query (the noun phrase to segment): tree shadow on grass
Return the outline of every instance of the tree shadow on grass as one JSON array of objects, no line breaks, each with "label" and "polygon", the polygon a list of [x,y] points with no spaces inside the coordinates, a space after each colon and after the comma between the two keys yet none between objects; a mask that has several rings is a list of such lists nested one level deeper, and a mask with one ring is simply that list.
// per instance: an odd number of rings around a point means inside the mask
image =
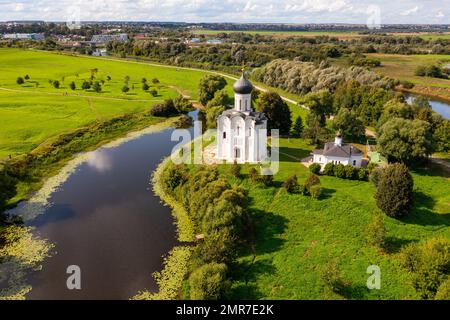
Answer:
[{"label": "tree shadow on grass", "polygon": [[331,198],[334,193],[336,193],[336,190],[334,189],[326,188],[322,188],[322,193],[319,199],[319,200],[323,200]]},{"label": "tree shadow on grass", "polygon": [[433,209],[436,203],[435,199],[421,192],[414,192],[414,202],[413,207],[410,212],[406,217],[399,219],[403,222],[409,224],[413,224],[425,226],[440,226],[445,227],[450,226],[450,213],[446,213],[440,214],[433,211]]},{"label": "tree shadow on grass", "polygon": [[242,252],[242,256],[250,256],[250,260],[241,261],[234,267],[232,273],[237,285],[233,291],[233,298],[238,297],[248,299],[255,299],[262,298],[262,294],[258,290],[255,283],[260,276],[264,274],[275,273],[276,269],[269,260],[260,257],[264,254],[274,252],[280,249],[285,241],[279,237],[286,231],[288,219],[275,213],[261,210],[250,207],[254,199],[249,199],[248,207],[249,223],[247,229],[248,237],[248,245],[243,248]]},{"label": "tree shadow on grass", "polygon": [[346,299],[351,300],[360,300],[364,299],[367,294],[369,293],[369,289],[366,286],[358,284],[358,285],[349,283],[351,284],[345,284],[342,288],[341,287],[337,293]]},{"label": "tree shadow on grass", "polygon": [[413,240],[405,239],[394,237],[386,237],[385,241],[386,243],[384,250],[386,253],[391,254],[399,253],[401,249],[405,246],[415,242],[417,242]]}]

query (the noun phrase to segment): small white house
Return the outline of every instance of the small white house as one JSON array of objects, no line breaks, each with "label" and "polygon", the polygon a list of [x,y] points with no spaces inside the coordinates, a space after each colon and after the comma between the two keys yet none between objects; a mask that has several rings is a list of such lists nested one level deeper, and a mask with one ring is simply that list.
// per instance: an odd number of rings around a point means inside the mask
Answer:
[{"label": "small white house", "polygon": [[253,89],[253,85],[245,77],[243,72],[241,78],[235,83],[233,88],[235,93],[235,104],[233,109],[224,111],[218,119],[217,128],[217,158],[222,161],[242,163],[256,163],[266,160],[267,156],[267,119],[264,113],[258,112],[254,112],[251,105],[252,101],[251,97]]},{"label": "small white house", "polygon": [[363,152],[357,148],[351,145],[347,144],[343,144],[342,136],[339,133],[336,137],[334,142],[326,142],[324,149],[314,150],[312,154],[313,156],[313,162],[316,163],[321,164],[323,168],[326,164],[330,163],[336,164],[351,165],[355,167],[361,167],[362,163],[363,156]]}]

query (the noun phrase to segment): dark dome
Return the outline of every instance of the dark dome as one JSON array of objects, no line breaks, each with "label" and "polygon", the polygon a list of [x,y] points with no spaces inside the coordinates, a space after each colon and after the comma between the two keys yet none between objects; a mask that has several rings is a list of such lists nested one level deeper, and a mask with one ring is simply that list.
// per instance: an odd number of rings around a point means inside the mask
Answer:
[{"label": "dark dome", "polygon": [[253,89],[253,86],[250,81],[248,81],[245,77],[243,73],[241,77],[234,85],[233,88],[235,93],[240,94],[248,94],[252,93]]}]

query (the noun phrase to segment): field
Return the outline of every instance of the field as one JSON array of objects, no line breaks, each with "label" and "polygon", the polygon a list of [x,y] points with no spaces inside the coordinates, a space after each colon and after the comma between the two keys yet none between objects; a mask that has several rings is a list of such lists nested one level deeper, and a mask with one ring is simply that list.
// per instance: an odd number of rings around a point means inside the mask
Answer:
[{"label": "field", "polygon": [[[150,109],[153,104],[183,94],[193,99],[198,97],[198,82],[205,72],[147,65],[128,62],[111,61],[87,57],[74,57],[51,53],[10,49],[0,49],[0,61],[2,68],[0,75],[0,159],[30,151],[50,137],[102,120],[125,114],[142,112]],[[81,86],[84,80],[88,80],[91,75],[91,69],[98,69],[94,80],[105,81],[100,94],[91,90],[82,90]],[[151,88],[159,92],[155,98],[149,92],[143,92],[141,80],[145,76]],[[126,76],[130,77],[129,86],[131,90],[126,94],[122,92]],[[16,83],[17,77],[24,77],[28,74],[30,78],[23,86]],[[62,86],[56,90],[48,80],[59,80]],[[73,80],[78,88],[73,91],[68,86]],[[161,82],[156,85],[151,82],[155,77]],[[108,75],[112,80],[107,80]]]},{"label": "field", "polygon": [[[256,260],[252,263],[254,255],[249,249],[240,259],[238,280],[234,285],[234,298],[255,299],[412,299],[419,298],[409,282],[409,276],[398,264],[396,256],[401,246],[439,235],[450,237],[450,188],[449,177],[440,172],[438,168],[424,169],[413,171],[416,201],[412,212],[408,218],[397,220],[385,217],[389,247],[386,253],[382,253],[366,244],[366,230],[373,214],[379,211],[373,197],[375,189],[371,183],[365,182],[344,180],[333,177],[320,177],[325,193],[321,200],[314,200],[309,197],[287,194],[280,184],[291,174],[297,174],[301,184],[310,172],[294,158],[307,157],[312,147],[301,139],[280,139],[280,171],[275,177],[275,186],[268,188],[254,186],[246,179],[236,179],[229,174],[229,168],[223,168],[231,181],[240,184],[248,190],[251,204],[250,208],[255,224]],[[327,290],[319,275],[331,260],[336,262],[348,284],[342,297]],[[377,265],[381,268],[382,290],[368,290],[366,286],[367,277],[366,268],[371,265]]]}]

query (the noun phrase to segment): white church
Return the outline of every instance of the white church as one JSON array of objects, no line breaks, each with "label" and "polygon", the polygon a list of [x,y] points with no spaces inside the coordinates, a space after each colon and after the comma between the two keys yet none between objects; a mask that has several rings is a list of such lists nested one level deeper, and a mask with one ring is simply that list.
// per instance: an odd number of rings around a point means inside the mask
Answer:
[{"label": "white church", "polygon": [[217,157],[219,161],[243,163],[255,163],[263,161],[267,159],[267,119],[264,113],[256,112],[252,110],[252,97],[253,85],[245,78],[244,71],[241,77],[234,85],[235,99],[234,109],[224,111],[218,119],[217,128]]}]

